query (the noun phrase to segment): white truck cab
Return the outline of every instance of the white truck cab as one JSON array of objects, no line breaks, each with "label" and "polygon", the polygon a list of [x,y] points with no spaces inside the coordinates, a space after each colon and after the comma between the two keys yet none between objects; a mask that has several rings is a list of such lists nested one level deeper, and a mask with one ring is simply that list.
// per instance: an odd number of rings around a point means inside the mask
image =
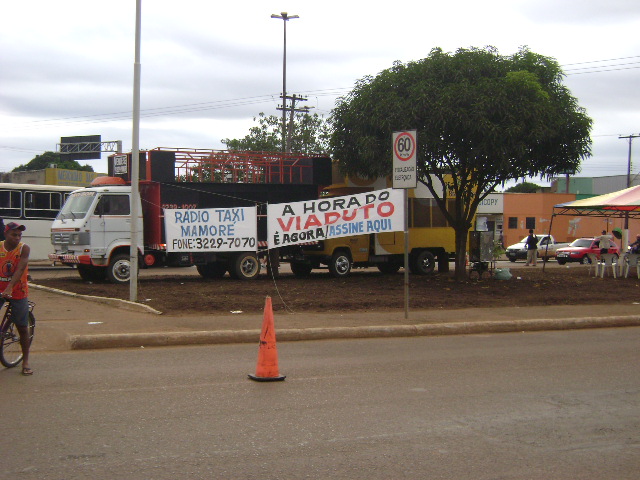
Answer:
[{"label": "white truck cab", "polygon": [[[107,277],[118,284],[129,279],[131,224],[130,207],[131,187],[124,185],[110,185],[85,188],[73,192],[52,224],[51,241],[55,251],[48,257],[53,261],[68,265],[76,265],[82,278],[86,280],[97,280]],[[137,231],[142,232],[143,226],[142,215],[137,220]],[[138,247],[142,253],[142,243]]]}]

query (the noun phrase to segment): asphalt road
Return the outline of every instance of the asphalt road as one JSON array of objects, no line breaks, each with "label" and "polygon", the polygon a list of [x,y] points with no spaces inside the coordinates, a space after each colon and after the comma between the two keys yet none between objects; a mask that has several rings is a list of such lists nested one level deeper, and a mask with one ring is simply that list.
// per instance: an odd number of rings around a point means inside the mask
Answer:
[{"label": "asphalt road", "polygon": [[256,383],[246,377],[255,371],[257,344],[39,354],[34,377],[21,377],[16,370],[0,370],[0,399],[7,408],[0,424],[1,447],[5,454],[0,477],[34,480],[55,479],[304,479],[544,479],[635,480],[640,470],[640,379],[638,375],[640,327],[539,333],[279,343],[280,372],[288,376],[284,382]]}]

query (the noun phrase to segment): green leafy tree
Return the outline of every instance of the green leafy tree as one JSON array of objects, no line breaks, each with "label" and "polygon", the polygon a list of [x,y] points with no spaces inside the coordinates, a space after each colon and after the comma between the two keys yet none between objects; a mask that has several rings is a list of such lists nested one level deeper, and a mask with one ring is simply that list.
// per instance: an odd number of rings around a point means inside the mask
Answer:
[{"label": "green leafy tree", "polygon": [[35,157],[26,164],[20,165],[12,170],[14,172],[40,170],[50,167],[52,164],[57,166],[57,168],[64,169],[85,171],[94,172],[93,168],[89,165],[80,165],[77,161],[71,160],[62,160],[60,154],[55,152],[47,151],[42,154]]},{"label": "green leafy tree", "polygon": [[502,56],[493,47],[458,49],[453,55],[434,48],[427,58],[405,64],[398,62],[375,77],[369,76],[358,81],[350,94],[339,100],[331,119],[334,129],[332,140],[333,151],[343,172],[368,177],[390,174],[392,165],[392,132],[416,129],[418,145],[418,178],[430,191],[456,235],[456,278],[462,280],[465,275],[465,254],[468,235],[479,203],[499,185],[509,180],[533,177],[546,177],[578,171],[580,162],[591,155],[590,133],[592,122],[562,82],[563,74],[556,60],[522,49],[510,56]]},{"label": "green leafy tree", "polygon": [[541,188],[539,185],[529,182],[522,182],[505,190],[505,192],[514,193],[535,193]]},{"label": "green leafy tree", "polygon": [[[327,121],[316,113],[312,115],[306,112],[295,112],[291,138],[291,151],[296,153],[317,154],[327,153],[329,148],[330,129]],[[274,115],[267,116],[261,112],[258,117],[253,120],[258,122],[258,125],[251,127],[248,135],[241,139],[222,139],[221,141],[229,150],[282,152],[282,118]]]}]

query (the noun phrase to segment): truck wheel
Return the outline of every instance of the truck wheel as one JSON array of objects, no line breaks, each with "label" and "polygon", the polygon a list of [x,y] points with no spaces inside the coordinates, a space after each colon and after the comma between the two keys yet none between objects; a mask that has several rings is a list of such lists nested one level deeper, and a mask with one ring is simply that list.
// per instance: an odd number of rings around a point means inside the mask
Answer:
[{"label": "truck wheel", "polygon": [[566,259],[557,259],[557,263],[560,265],[563,265],[567,263]]},{"label": "truck wheel", "polygon": [[400,268],[400,265],[396,263],[382,263],[377,265],[378,270],[382,273],[385,274],[393,274],[397,273]]},{"label": "truck wheel", "polygon": [[312,270],[312,266],[310,264],[301,262],[291,262],[290,267],[293,274],[297,277],[305,277],[309,276]]},{"label": "truck wheel", "polygon": [[516,262],[516,258],[514,256],[513,258],[509,258],[510,262],[514,263]]},{"label": "truck wheel", "polygon": [[121,254],[112,257],[112,258],[107,269],[106,276],[111,283],[118,284],[128,283],[130,279],[130,272],[131,268],[129,255]]},{"label": "truck wheel", "polygon": [[81,265],[77,265],[77,270],[82,280],[89,282],[96,281],[102,281],[106,279],[107,269],[102,267],[96,267],[89,265]]},{"label": "truck wheel", "polygon": [[233,263],[233,265],[229,272],[232,277],[237,279],[246,280],[256,278],[260,272],[260,262],[254,252],[246,252],[238,255]]},{"label": "truck wheel", "polygon": [[330,272],[333,277],[339,278],[348,276],[351,270],[351,262],[350,258],[348,254],[344,252],[337,252],[332,255],[328,267]]},{"label": "truck wheel", "polygon": [[591,261],[587,255],[586,255],[581,259],[580,263],[584,265],[587,265],[591,263]]},{"label": "truck wheel", "polygon": [[429,250],[423,250],[410,260],[410,269],[411,273],[419,275],[427,275],[433,273],[435,269],[435,257]]},{"label": "truck wheel", "polygon": [[223,262],[216,262],[203,265],[197,265],[197,270],[200,275],[204,278],[209,279],[218,279],[223,277],[227,271],[227,264]]}]

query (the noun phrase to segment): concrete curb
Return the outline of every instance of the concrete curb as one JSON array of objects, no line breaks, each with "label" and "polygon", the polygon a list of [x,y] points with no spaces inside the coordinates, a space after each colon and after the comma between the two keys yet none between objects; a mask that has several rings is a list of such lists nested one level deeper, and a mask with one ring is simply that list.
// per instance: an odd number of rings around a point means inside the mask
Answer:
[{"label": "concrete curb", "polygon": [[33,288],[53,293],[65,295],[105,304],[131,311],[157,314],[161,316],[162,312],[146,305],[122,299],[85,295],[75,293],[31,283],[29,283],[29,288]]},{"label": "concrete curb", "polygon": [[[537,319],[506,321],[441,323],[393,326],[349,327],[293,329],[284,329],[277,331],[277,338],[281,341],[301,341],[330,339],[432,336],[469,334],[559,330],[640,326],[640,316],[614,316],[610,317],[597,317],[554,319]],[[239,330],[237,331],[209,331],[119,334],[73,335],[69,336],[69,346],[71,350],[115,348],[216,344],[243,343],[258,343],[261,330]]]}]

